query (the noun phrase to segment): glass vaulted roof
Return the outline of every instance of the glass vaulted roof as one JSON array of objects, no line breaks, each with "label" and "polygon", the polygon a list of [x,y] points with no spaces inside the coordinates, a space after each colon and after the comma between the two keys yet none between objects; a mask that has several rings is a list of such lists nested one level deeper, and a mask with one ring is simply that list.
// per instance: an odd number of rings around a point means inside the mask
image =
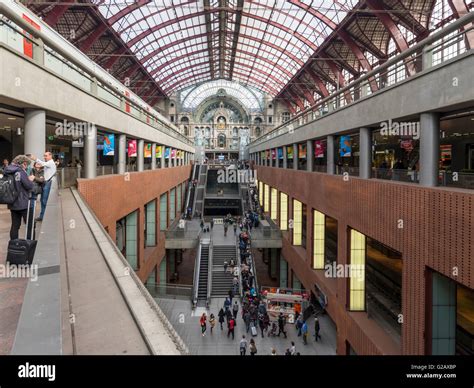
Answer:
[{"label": "glass vaulted roof", "polygon": [[357,0],[93,0],[104,16],[167,94],[207,80],[227,79],[254,86],[274,96],[280,91],[309,58],[323,41],[355,5]]},{"label": "glass vaulted roof", "polygon": [[191,111],[197,108],[202,102],[211,97],[222,95],[231,96],[237,100],[249,111],[261,111],[263,108],[263,95],[259,90],[249,86],[245,86],[240,83],[221,79],[222,80],[209,81],[193,86],[187,88],[181,92],[181,103],[184,110],[189,110]]}]

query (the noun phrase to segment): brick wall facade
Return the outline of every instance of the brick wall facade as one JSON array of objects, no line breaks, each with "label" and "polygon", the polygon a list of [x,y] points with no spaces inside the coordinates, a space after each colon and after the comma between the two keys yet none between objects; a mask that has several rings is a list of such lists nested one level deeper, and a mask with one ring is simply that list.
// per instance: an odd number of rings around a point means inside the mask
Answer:
[{"label": "brick wall facade", "polygon": [[[134,172],[124,175],[111,175],[101,176],[94,179],[78,179],[78,186],[79,191],[114,241],[116,237],[116,222],[134,211],[138,209],[138,223],[139,227],[138,238],[138,257],[139,269],[137,273],[141,281],[146,281],[153,269],[160,264],[165,254],[165,240],[164,231],[160,230],[160,195],[170,190],[189,179],[192,165],[154,170],[149,170],[142,172]],[[156,198],[156,213],[157,246],[144,248],[144,240],[145,205]],[[181,214],[177,210],[176,219]],[[168,208],[169,206],[169,194],[168,196]]]},{"label": "brick wall facade", "polygon": [[[351,177],[345,182],[342,176],[333,176],[320,173],[256,166],[258,180],[289,195],[289,220],[292,216],[292,198],[307,204],[307,249],[291,246],[289,232],[284,232],[283,255],[306,289],[314,291],[314,284],[318,284],[329,298],[328,312],[337,325],[338,335],[337,354],[345,354],[347,340],[358,354],[425,354],[425,297],[427,268],[431,268],[468,287],[474,288],[474,192],[468,190],[424,187],[396,182],[377,180],[367,180]],[[326,279],[323,270],[311,269],[312,223],[312,208],[338,220],[338,264],[348,263],[348,230],[353,228],[401,253],[403,262],[402,287],[402,307],[403,321],[401,346],[397,345],[365,312],[348,312],[347,307],[347,279]],[[453,267],[458,267],[458,276],[453,276]],[[399,220],[403,220],[403,228],[399,228]]]}]

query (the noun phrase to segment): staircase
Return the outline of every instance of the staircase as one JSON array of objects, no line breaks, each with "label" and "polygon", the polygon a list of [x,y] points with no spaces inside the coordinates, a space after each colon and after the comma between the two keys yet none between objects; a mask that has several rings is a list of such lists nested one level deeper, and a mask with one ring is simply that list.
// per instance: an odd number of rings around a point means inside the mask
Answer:
[{"label": "staircase", "polygon": [[206,306],[208,285],[209,256],[209,245],[204,243],[201,247],[201,259],[199,272],[198,289],[198,301],[197,306]]},{"label": "staircase", "polygon": [[223,297],[228,296],[229,289],[232,289],[233,281],[232,283],[233,277],[230,273],[224,273],[224,261],[230,262],[232,258],[237,264],[236,255],[236,249],[235,245],[229,245],[223,246],[213,245],[213,257],[212,280],[212,284],[211,297]]}]

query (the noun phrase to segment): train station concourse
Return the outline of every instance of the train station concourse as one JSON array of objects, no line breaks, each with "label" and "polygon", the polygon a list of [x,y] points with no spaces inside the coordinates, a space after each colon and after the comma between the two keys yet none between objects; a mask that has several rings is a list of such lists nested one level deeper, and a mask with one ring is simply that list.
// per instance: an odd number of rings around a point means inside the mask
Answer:
[{"label": "train station concourse", "polygon": [[474,4],[473,0],[0,0],[0,305],[0,355],[163,355],[394,356],[452,356],[454,360],[474,355]]}]

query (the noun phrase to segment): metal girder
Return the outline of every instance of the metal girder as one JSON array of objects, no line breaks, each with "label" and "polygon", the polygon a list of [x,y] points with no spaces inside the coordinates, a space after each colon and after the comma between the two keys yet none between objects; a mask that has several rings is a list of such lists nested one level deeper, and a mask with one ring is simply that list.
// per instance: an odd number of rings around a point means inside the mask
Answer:
[{"label": "metal girder", "polygon": [[237,51],[238,39],[239,41],[241,23],[244,0],[237,0],[237,4],[235,12],[236,14],[234,26],[233,38],[232,42],[231,57],[229,73],[229,79],[232,79],[235,62],[235,56]]},{"label": "metal girder", "polygon": [[[271,74],[257,68],[253,68],[249,65],[244,63],[239,63],[240,66],[247,68],[251,70],[269,78],[279,85],[282,86],[282,81]],[[203,65],[206,63],[202,62],[200,63],[195,63],[185,67],[181,69],[180,73],[183,73],[187,71]],[[171,79],[179,73],[173,73],[160,80],[161,83],[165,83]],[[258,82],[260,83],[263,81],[261,80]]]},{"label": "metal girder", "polygon": [[[337,29],[337,24],[335,23],[322,13],[311,7],[312,3],[309,5],[303,3],[299,0],[289,0],[290,3],[295,5],[305,10],[309,13],[316,17],[323,22],[334,31],[338,34],[338,35],[350,49],[364,70],[368,72],[372,70],[372,68],[364,54],[358,45],[354,41],[348,32],[342,29]],[[371,89],[375,92],[378,88],[376,82],[372,79],[370,83]]]},{"label": "metal girder", "polygon": [[[297,110],[293,105],[292,103],[294,99],[293,98],[288,92],[289,91],[285,91],[283,94],[283,98],[291,114],[293,115],[297,114]],[[294,101],[295,103],[297,102],[295,101]]]},{"label": "metal girder", "polygon": [[302,85],[294,83],[289,85],[291,89],[292,87],[297,94],[302,94],[306,99],[309,103],[310,105],[314,105],[316,102],[311,92]]},{"label": "metal girder", "polygon": [[143,6],[151,2],[151,0],[136,0],[138,1],[134,1],[109,18],[107,19],[108,25],[112,25],[122,18],[134,11],[134,10]]},{"label": "metal girder", "polygon": [[79,49],[85,53],[89,50],[92,46],[105,32],[108,28],[109,27],[104,21],[104,23],[96,27],[91,34],[88,35],[81,43],[79,47]]},{"label": "metal girder", "polygon": [[[372,71],[372,67],[368,61],[364,54],[358,45],[354,41],[350,35],[345,30],[341,29],[337,31],[339,36],[350,49],[356,57],[363,68],[367,72]],[[369,82],[372,92],[379,90],[377,84],[374,78],[370,78]]]},{"label": "metal girder", "polygon": [[295,94],[291,88],[287,88],[286,92],[290,98],[291,97],[296,104],[300,109],[300,111],[304,111],[305,110],[305,106],[304,103],[297,94]]},{"label": "metal girder", "polygon": [[70,7],[74,2],[74,0],[64,0],[64,4],[54,6],[52,10],[45,16],[43,20],[48,24],[53,27],[55,26],[58,21]]},{"label": "metal girder", "polygon": [[[449,5],[457,19],[469,13],[469,9],[468,8],[463,0],[448,0]],[[466,32],[465,41],[466,49],[469,49],[474,48],[474,30],[472,30],[467,33]],[[474,23],[470,25],[474,25]]]},{"label": "metal girder", "polygon": [[[338,67],[336,63],[331,60],[326,60],[326,62],[329,67],[331,71],[335,76],[337,81],[340,88],[346,86],[346,81],[342,73]],[[349,90],[344,93],[347,104],[352,102],[352,95],[351,97]]]},{"label": "metal girder", "polygon": [[227,0],[219,0],[219,75],[221,79],[225,77],[224,71],[225,73],[225,58],[226,44],[227,14],[226,7],[227,9]]},{"label": "metal girder", "polygon": [[[176,23],[201,16],[203,16],[207,13],[211,13],[216,12],[213,10],[206,10],[198,12],[184,15],[174,19],[172,19],[152,27],[144,31],[136,36],[127,43],[128,46],[131,47],[149,35],[153,33]],[[266,19],[260,16],[251,14],[247,12],[242,11],[242,15],[250,19],[258,20],[288,33],[292,35],[305,44],[314,50],[318,47],[315,44],[307,38],[301,34],[292,30],[288,27],[274,21]],[[227,12],[235,13],[235,10],[227,9]]]},{"label": "metal girder", "polygon": [[[375,15],[380,21],[384,26],[393,38],[399,52],[403,52],[405,50],[409,47],[407,42],[405,38],[396,24],[389,13],[389,11],[385,5],[381,0],[365,0],[367,5],[373,10]],[[410,76],[416,73],[416,71],[414,63],[409,61],[409,57],[405,62],[407,70]]]},{"label": "metal girder", "polygon": [[[205,22],[207,41],[207,48],[210,64],[210,68],[211,78],[215,77],[214,61],[213,50],[212,33],[211,22],[212,24],[211,17],[211,13],[206,13],[205,18]],[[210,0],[203,0],[204,9],[206,10],[210,10]]]},{"label": "metal girder", "polygon": [[321,93],[323,97],[325,97],[329,96],[329,92],[325,84],[319,76],[309,67],[305,68],[305,73],[309,75]]}]

